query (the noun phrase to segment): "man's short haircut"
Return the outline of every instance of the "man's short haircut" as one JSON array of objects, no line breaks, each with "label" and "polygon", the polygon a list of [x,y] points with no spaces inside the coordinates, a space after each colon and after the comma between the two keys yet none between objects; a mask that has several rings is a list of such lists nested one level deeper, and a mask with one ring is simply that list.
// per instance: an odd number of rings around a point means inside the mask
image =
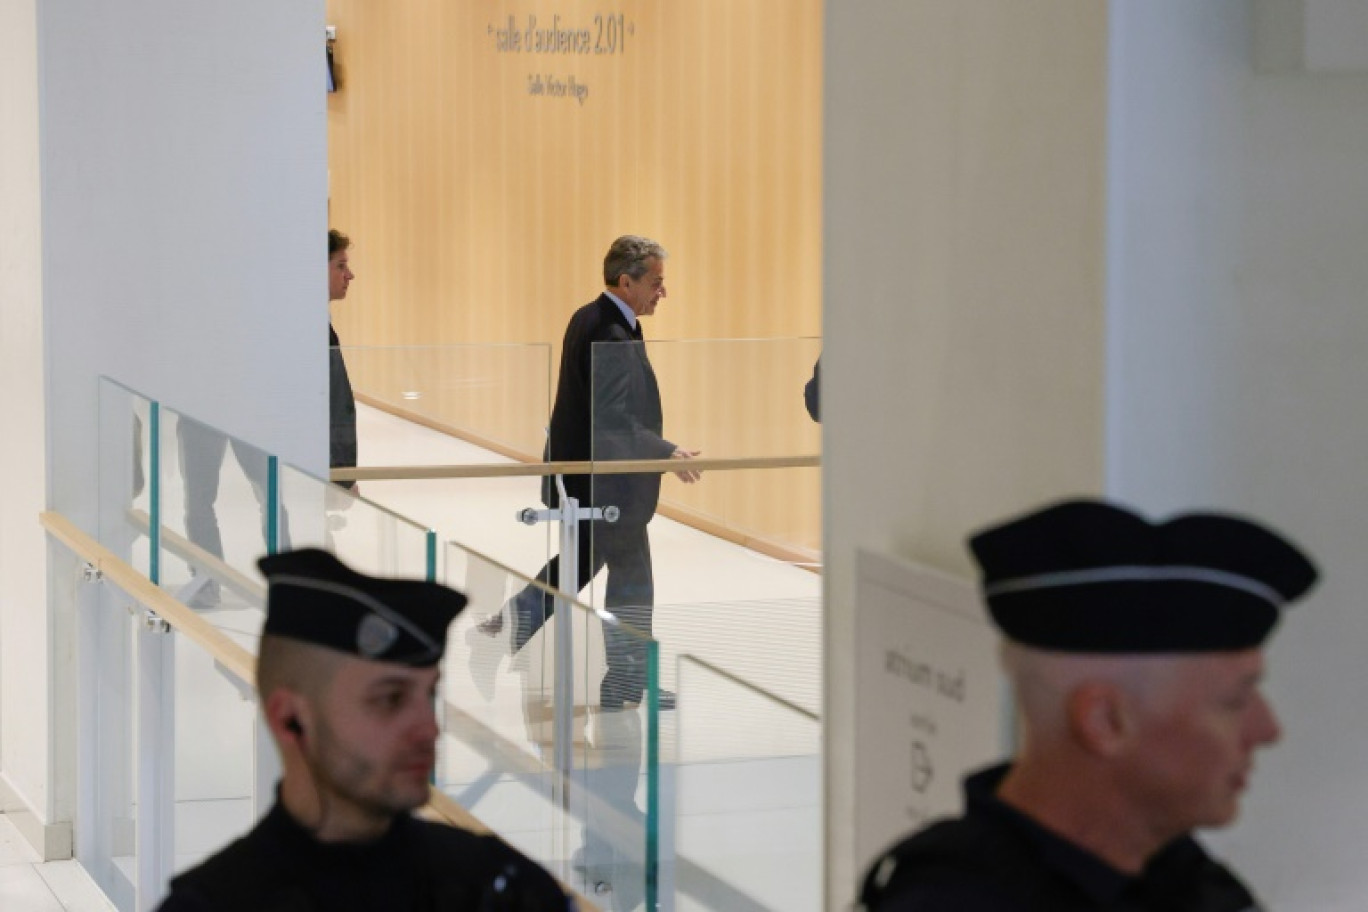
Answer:
[{"label": "man's short haircut", "polygon": [[665,249],[658,243],[645,237],[626,235],[616,239],[612,244],[604,260],[604,280],[606,286],[615,286],[621,276],[625,274],[634,280],[640,280],[649,269],[649,260],[654,258],[663,261],[668,255]]},{"label": "man's short haircut", "polygon": [[256,675],[256,688],[261,704],[276,690],[287,689],[316,701],[330,684],[337,670],[346,657],[330,649],[282,636],[266,635],[261,638],[258,651]]},{"label": "man's short haircut", "polygon": [[1171,702],[1180,668],[1184,663],[1200,659],[1205,653],[1177,654],[1087,654],[1044,650],[1005,640],[1001,646],[1000,657],[1002,668],[1013,687],[1014,699],[1028,729],[1036,729],[1035,734],[1060,733],[1066,722],[1066,705],[1069,693],[1088,681],[1105,681],[1126,692],[1147,712],[1164,712]]},{"label": "man's short haircut", "polygon": [[346,251],[350,244],[350,240],[348,236],[334,229],[330,229],[328,233],[328,254],[330,258],[339,252]]}]

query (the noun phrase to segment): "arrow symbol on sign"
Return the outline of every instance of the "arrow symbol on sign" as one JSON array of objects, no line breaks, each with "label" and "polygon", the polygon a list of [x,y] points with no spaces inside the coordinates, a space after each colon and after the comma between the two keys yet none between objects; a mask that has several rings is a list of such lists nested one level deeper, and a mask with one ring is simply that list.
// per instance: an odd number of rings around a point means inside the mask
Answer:
[{"label": "arrow symbol on sign", "polygon": [[912,788],[919,793],[924,793],[932,781],[934,772],[929,754],[923,742],[918,740],[912,743]]}]

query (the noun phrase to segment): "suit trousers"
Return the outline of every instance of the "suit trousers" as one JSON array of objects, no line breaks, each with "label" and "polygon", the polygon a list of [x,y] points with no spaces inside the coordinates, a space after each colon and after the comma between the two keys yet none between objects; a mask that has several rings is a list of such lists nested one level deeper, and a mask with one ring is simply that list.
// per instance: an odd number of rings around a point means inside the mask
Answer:
[{"label": "suit trousers", "polygon": [[[608,575],[603,606],[621,622],[603,621],[606,660],[608,669],[599,690],[603,708],[620,708],[624,702],[640,702],[647,683],[647,641],[652,635],[654,590],[648,526],[581,521],[579,525],[580,544],[578,566],[578,580],[581,591],[606,566]],[[529,586],[514,599],[515,619],[513,650],[520,650],[554,612],[554,599]],[[557,590],[560,585],[560,555],[549,560],[535,579]]]},{"label": "suit trousers", "polygon": [[[231,439],[221,432],[188,420],[181,420],[177,426],[181,472],[185,482],[185,511],[184,516],[186,537],[194,544],[216,557],[223,558],[224,554],[216,506],[225,454]],[[268,456],[264,453],[232,438],[231,443],[234,456],[250,484],[260,511],[263,545],[268,535],[269,507],[267,500]],[[280,526],[278,530],[278,547],[283,550],[289,547],[288,519],[282,507]]]}]

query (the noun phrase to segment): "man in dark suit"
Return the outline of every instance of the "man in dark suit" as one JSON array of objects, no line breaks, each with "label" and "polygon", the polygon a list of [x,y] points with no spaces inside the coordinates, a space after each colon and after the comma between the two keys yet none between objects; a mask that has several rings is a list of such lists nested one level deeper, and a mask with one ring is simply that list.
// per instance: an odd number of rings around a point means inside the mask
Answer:
[{"label": "man in dark suit", "polygon": [[[667,252],[653,240],[629,235],[615,239],[604,260],[605,293],[575,312],[565,332],[557,394],[551,418],[547,455],[549,461],[691,458],[697,455],[664,439],[659,388],[645,350],[639,318],[652,315],[666,294],[664,267]],[[620,512],[617,522],[581,522],[578,580],[583,587],[606,565],[608,574],[604,605],[621,622],[650,637],[654,592],[648,525],[655,512],[661,486],[659,473],[598,476],[576,475],[564,477],[566,495],[578,499],[581,506],[616,506]],[[644,642],[612,622],[604,623],[608,670],[600,688],[601,705],[608,710],[641,700],[646,681]],[[554,601],[529,588],[512,601],[512,650],[520,650],[552,614]],[[558,588],[560,557],[555,557],[538,573],[537,580]],[[553,508],[560,503],[552,477],[543,484],[543,501]],[[482,632],[493,636],[503,629],[503,616],[495,616],[480,626]],[[699,473],[684,469],[675,474],[688,484],[696,481]],[[662,709],[673,706],[667,694],[663,696]]]}]

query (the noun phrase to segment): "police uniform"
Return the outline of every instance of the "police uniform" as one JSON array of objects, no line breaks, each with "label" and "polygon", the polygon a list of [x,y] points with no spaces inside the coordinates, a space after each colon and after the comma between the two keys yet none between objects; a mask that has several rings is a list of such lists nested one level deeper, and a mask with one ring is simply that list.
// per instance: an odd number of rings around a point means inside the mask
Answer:
[{"label": "police uniform", "polygon": [[[1242,650],[1260,646],[1277,622],[1282,608],[1305,593],[1316,582],[1316,569],[1304,554],[1278,534],[1245,519],[1217,514],[1190,514],[1156,525],[1129,511],[1095,500],[1061,503],[982,532],[969,541],[982,573],[983,590],[992,618],[1009,640],[1038,649],[1089,654],[1158,654]],[[1246,887],[1187,835],[1154,852],[1139,875],[1126,874],[999,799],[996,794],[1011,765],[999,765],[966,779],[964,817],[934,824],[888,850],[870,868],[861,886],[860,907],[871,912],[1256,912],[1261,908]]]},{"label": "police uniform", "polygon": [[[570,910],[573,904],[549,873],[498,839],[398,814],[382,837],[363,843],[322,843],[278,802],[251,832],[199,866],[174,879],[162,912],[206,912],[210,910],[260,910],[264,912],[343,912],[357,910],[468,910],[472,912]],[[258,562],[269,583],[266,634],[294,639],[375,661],[421,667],[435,666],[443,654],[447,626],[465,604],[464,596],[446,587],[422,581],[373,578],[352,571],[327,552],[310,549],[267,557]]]},{"label": "police uniform", "polygon": [[969,777],[965,783],[966,813],[961,819],[937,823],[890,850],[867,877],[861,901],[872,912],[1120,912],[1256,912],[1259,908],[1252,895],[1227,869],[1209,857],[1191,837],[1180,838],[1156,854],[1139,876],[1126,875],[996,798],[995,791],[1010,767],[1001,765]]}]

